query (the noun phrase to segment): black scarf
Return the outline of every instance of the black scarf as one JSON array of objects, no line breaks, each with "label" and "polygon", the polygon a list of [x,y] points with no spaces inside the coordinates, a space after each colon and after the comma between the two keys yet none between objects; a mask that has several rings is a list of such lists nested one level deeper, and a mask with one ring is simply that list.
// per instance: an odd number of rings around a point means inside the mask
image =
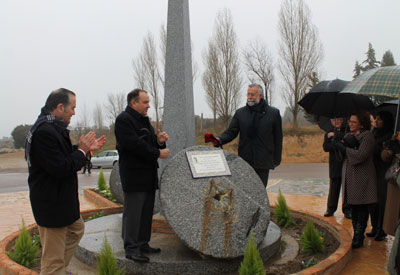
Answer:
[{"label": "black scarf", "polygon": [[265,112],[266,103],[264,99],[261,99],[259,103],[253,106],[249,106],[247,103],[246,105],[252,116],[251,121],[248,126],[247,129],[247,136],[252,139],[256,137],[257,135],[257,130],[259,122],[262,116]]},{"label": "black scarf", "polygon": [[27,162],[29,168],[31,165],[30,158],[30,154],[32,139],[33,134],[40,125],[46,122],[49,123],[53,123],[60,127],[65,128],[68,126],[66,122],[65,121],[61,119],[56,117],[49,112],[46,107],[41,108],[41,112],[33,126],[31,128],[26,137],[25,142],[25,159]]}]

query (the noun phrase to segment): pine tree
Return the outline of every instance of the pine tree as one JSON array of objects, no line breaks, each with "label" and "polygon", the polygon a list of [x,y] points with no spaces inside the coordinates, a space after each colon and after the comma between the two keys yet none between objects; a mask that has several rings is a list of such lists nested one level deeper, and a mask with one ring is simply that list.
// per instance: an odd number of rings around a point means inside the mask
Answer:
[{"label": "pine tree", "polygon": [[117,265],[117,261],[115,257],[114,253],[105,235],[102,247],[99,254],[99,257],[97,265],[98,273],[100,275],[124,275],[126,270],[122,269],[123,270],[118,269]]},{"label": "pine tree", "polygon": [[99,191],[102,191],[107,190],[107,186],[105,177],[104,176],[103,170],[101,168],[100,171],[98,179],[98,187]]},{"label": "pine tree", "polygon": [[359,76],[362,70],[362,66],[360,65],[358,61],[356,61],[355,66],[353,70],[354,74],[353,75],[353,79],[354,79],[358,76]]},{"label": "pine tree", "polygon": [[264,265],[256,245],[254,238],[253,232],[251,230],[250,235],[245,249],[243,262],[242,262],[239,270],[239,274],[242,275],[263,275],[265,274]]},{"label": "pine tree", "polygon": [[392,52],[389,50],[387,50],[384,54],[381,61],[381,67],[390,66],[395,66],[396,64],[394,60],[394,58]]},{"label": "pine tree", "polygon": [[15,262],[21,265],[29,268],[34,265],[37,261],[39,256],[39,245],[37,242],[33,242],[31,237],[26,227],[23,218],[22,220],[22,224],[20,228],[20,233],[17,239],[14,247],[12,252],[7,252],[8,256]]},{"label": "pine tree", "polygon": [[366,53],[365,54],[367,55],[367,59],[363,61],[362,65],[363,64],[366,64],[362,67],[362,71],[366,71],[371,69],[379,67],[379,64],[380,62],[376,60],[375,54],[375,50],[373,48],[371,43],[369,43],[368,49]]}]

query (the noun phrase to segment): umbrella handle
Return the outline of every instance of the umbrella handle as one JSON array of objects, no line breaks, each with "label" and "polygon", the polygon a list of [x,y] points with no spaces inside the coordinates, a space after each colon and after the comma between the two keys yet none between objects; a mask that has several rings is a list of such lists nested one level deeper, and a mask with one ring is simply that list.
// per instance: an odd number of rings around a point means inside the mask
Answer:
[{"label": "umbrella handle", "polygon": [[399,114],[400,96],[398,100],[397,110],[395,123],[394,132],[393,136],[395,136],[397,131],[397,126]]}]

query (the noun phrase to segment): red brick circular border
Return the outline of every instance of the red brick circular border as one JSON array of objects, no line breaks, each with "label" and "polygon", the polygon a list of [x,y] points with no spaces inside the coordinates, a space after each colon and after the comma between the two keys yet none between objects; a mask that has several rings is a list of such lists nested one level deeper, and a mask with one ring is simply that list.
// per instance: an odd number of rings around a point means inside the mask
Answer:
[{"label": "red brick circular border", "polygon": [[[310,213],[291,210],[292,216],[302,218],[308,217],[315,223],[326,228],[339,240],[340,244],[337,250],[327,258],[319,263],[309,268],[303,270],[294,274],[301,275],[315,275],[324,274],[322,275],[338,274],[345,266],[352,256],[351,253],[351,235],[344,227],[332,219],[323,217]],[[11,260],[6,253],[7,250],[11,244],[19,235],[19,231],[17,231],[0,241],[0,274],[11,275],[18,274],[25,275],[30,274],[35,275],[39,275],[38,273],[20,265]],[[89,189],[85,189],[84,192],[85,198],[99,206],[98,208],[84,211],[81,212],[83,218],[85,219],[97,213],[102,212],[106,215],[120,213],[123,207],[108,200],[99,195],[95,192]],[[155,232],[161,233],[174,234],[165,220],[158,219],[154,219],[152,231]],[[28,231],[31,232],[37,229],[36,223],[28,226]]]}]

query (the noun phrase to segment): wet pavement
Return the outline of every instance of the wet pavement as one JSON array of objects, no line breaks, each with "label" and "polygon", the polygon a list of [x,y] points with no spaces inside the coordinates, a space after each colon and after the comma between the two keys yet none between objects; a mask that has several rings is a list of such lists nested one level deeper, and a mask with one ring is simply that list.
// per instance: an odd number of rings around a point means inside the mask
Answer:
[{"label": "wet pavement", "polygon": [[[322,216],[326,209],[326,204],[329,185],[328,174],[328,169],[326,164],[297,164],[293,165],[283,165],[278,169],[271,171],[270,180],[267,188],[270,204],[275,205],[279,188],[284,195],[289,207],[296,210],[309,212]],[[387,261],[393,241],[393,237],[389,236],[384,242],[377,242],[370,238],[365,239],[363,248],[354,250],[352,258],[340,274],[344,275],[357,274],[385,274]],[[23,217],[26,224],[30,224],[34,222],[29,202],[29,195],[27,191],[20,192],[0,192],[0,240],[17,230]],[[69,267],[72,274],[95,274],[95,269],[84,264],[74,258]],[[80,185],[80,189],[96,186],[98,170],[90,175],[79,175]],[[345,219],[340,211],[337,211],[334,216],[330,218],[343,225],[348,231],[352,233],[352,229],[351,220]],[[80,199],[82,210],[95,208],[96,206],[81,196]],[[106,171],[106,177],[108,180],[110,170]],[[367,231],[371,230],[368,226]],[[24,180],[26,182],[26,176]]]}]

